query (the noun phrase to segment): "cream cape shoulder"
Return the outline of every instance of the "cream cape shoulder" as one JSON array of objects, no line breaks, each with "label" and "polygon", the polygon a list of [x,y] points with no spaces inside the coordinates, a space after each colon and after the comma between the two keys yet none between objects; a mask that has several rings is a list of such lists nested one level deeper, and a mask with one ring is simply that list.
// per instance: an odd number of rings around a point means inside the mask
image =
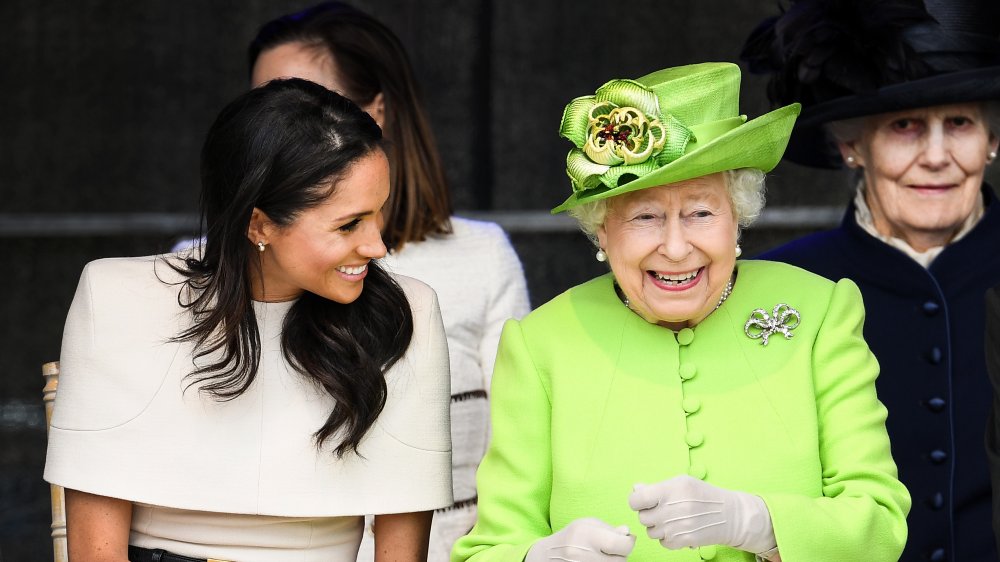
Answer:
[{"label": "cream cape shoulder", "polygon": [[[149,321],[140,305],[146,297],[176,303],[176,287],[165,283],[156,258],[97,261],[86,269],[69,315],[62,359],[64,365],[48,446],[44,479],[69,488],[156,505],[186,509],[288,516],[328,516],[419,511],[451,505],[448,357],[435,294],[420,282],[397,278],[410,298],[415,332],[405,356],[386,373],[387,397],[385,408],[360,445],[360,455],[333,456],[329,442],[318,449],[312,436],[333,408],[332,399],[311,381],[294,373],[280,355],[280,326],[291,303],[255,304],[262,345],[261,369],[252,386],[237,399],[222,403],[184,386],[191,364],[190,344],[167,341],[181,326]],[[106,327],[105,313],[118,288],[119,293],[134,293],[119,300],[137,305],[135,311],[115,312],[136,334],[125,334],[128,340],[96,334],[95,327]]]},{"label": "cream cape shoulder", "polygon": [[[183,264],[175,253],[153,256],[99,259],[89,263],[84,268],[75,299],[88,299],[91,308],[110,331],[100,330],[109,337],[122,338],[137,337],[141,341],[149,341],[149,329],[160,323],[164,329],[177,328],[170,332],[156,334],[169,339],[176,335],[188,321],[184,316],[187,310],[180,306],[178,298],[184,287],[185,277],[170,266]],[[403,290],[415,316],[424,312],[436,298],[433,289],[421,281],[404,275],[390,274]]]},{"label": "cream cape shoulder", "polygon": [[[178,297],[183,288],[184,277],[171,267],[167,260],[177,263],[175,253],[157,256],[100,259],[85,265],[65,326],[62,345],[60,389],[52,425],[66,429],[99,430],[121,424],[139,415],[160,388],[168,372],[179,369],[189,372],[195,368],[191,358],[193,343],[173,341],[191,322],[190,312],[179,304]],[[394,276],[409,300],[417,335],[426,332],[428,323],[438,315],[436,296],[431,288],[417,280],[402,276]]]},{"label": "cream cape shoulder", "polygon": [[188,323],[188,316],[177,300],[180,277],[159,255],[134,258],[110,258],[90,262],[84,269],[65,323],[60,359],[61,365],[60,384],[52,426],[57,428],[87,430],[105,429],[123,423],[139,414],[156,392],[182,344],[171,341]]}]

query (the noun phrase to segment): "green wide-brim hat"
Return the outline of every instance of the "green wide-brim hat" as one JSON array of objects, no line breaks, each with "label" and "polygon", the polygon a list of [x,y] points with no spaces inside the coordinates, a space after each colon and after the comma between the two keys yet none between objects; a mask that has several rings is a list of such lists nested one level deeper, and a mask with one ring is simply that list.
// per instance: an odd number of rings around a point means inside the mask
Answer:
[{"label": "green wide-brim hat", "polygon": [[740,68],[732,63],[705,63],[664,69],[634,80],[618,79],[607,82],[593,95],[574,99],[565,108],[559,134],[575,144],[567,157],[567,170],[574,193],[551,212],[555,214],[585,203],[651,187],[674,183],[727,170],[754,168],[768,173],[781,159],[801,107],[797,103],[779,108],[750,121],[739,113]]}]

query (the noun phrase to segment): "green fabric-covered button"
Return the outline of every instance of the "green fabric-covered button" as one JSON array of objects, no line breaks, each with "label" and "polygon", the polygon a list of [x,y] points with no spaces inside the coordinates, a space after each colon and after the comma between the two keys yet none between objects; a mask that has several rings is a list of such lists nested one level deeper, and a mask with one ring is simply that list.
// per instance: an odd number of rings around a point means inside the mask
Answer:
[{"label": "green fabric-covered button", "polygon": [[697,398],[693,397],[688,397],[683,399],[682,404],[682,408],[687,414],[691,414],[696,412],[700,409],[701,405],[701,401]]},{"label": "green fabric-covered button", "polygon": [[689,328],[684,328],[678,332],[677,336],[677,340],[679,344],[685,346],[690,344],[694,339],[694,331]]},{"label": "green fabric-covered button", "polygon": [[704,441],[704,436],[702,432],[695,430],[689,430],[685,436],[685,440],[688,446],[693,448],[702,445]]},{"label": "green fabric-covered button", "polygon": [[685,380],[689,380],[693,378],[696,374],[697,370],[695,364],[686,363],[681,365],[678,372],[681,379]]}]

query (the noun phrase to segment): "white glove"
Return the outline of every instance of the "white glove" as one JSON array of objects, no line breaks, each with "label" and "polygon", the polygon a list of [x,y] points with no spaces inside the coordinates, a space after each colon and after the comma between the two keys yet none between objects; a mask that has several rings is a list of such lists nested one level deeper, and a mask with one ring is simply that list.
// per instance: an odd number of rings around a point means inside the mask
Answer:
[{"label": "white glove", "polygon": [[722,489],[684,474],[653,485],[637,484],[629,498],[629,506],[637,512],[641,523],[647,527],[647,534],[668,549],[714,545],[724,545],[756,554],[774,548],[776,544],[770,514],[763,500],[756,495]]},{"label": "white glove", "polygon": [[623,562],[633,549],[636,537],[630,534],[627,526],[613,527],[599,519],[591,518],[576,519],[559,531],[547,537],[538,540],[531,546],[525,558],[525,562]]}]

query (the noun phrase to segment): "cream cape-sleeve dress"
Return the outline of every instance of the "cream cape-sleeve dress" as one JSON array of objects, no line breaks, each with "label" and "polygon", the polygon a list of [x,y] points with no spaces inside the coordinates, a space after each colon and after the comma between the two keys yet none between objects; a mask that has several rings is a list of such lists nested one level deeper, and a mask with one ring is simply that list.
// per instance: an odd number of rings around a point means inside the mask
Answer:
[{"label": "cream cape-sleeve dress", "polygon": [[170,341],[189,321],[188,313],[177,305],[178,275],[159,257],[101,259],[86,266],[67,319],[61,356],[62,372],[50,434],[44,479],[64,487],[134,501],[131,543],[194,557],[212,557],[243,562],[354,560],[361,535],[363,514],[430,510],[452,504],[449,410],[450,394],[447,349],[436,297],[431,289],[417,280],[396,276],[411,305],[415,331],[406,355],[385,375],[389,393],[385,409],[360,445],[360,454],[336,459],[329,443],[318,449],[312,437],[334,406],[331,397],[288,366],[280,351],[280,326],[293,303],[255,303],[262,348],[259,375],[250,388],[237,399],[223,403],[187,387],[192,364],[192,345]]}]

